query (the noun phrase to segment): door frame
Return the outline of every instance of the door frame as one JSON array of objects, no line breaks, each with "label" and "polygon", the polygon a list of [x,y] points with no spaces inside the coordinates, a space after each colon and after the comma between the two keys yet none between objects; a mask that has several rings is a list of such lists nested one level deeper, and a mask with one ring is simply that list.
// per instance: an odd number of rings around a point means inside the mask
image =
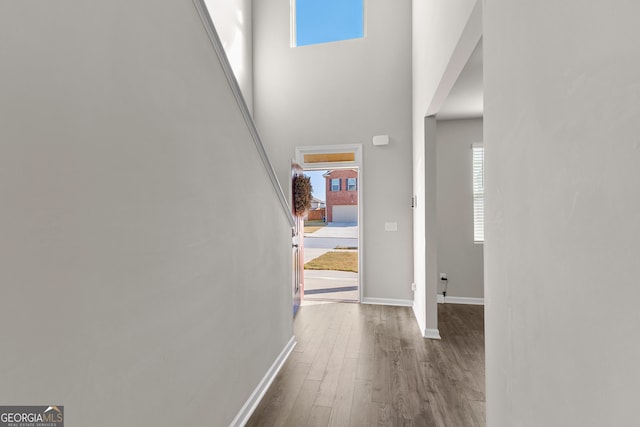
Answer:
[{"label": "door frame", "polygon": [[[363,213],[364,173],[363,160],[363,144],[338,144],[336,145],[308,146],[300,146],[295,148],[295,161],[305,170],[341,169],[356,168],[358,171],[358,264],[358,281],[359,303],[363,302],[364,294],[364,271],[363,267],[364,251],[364,228]],[[305,162],[305,155],[324,154],[339,154],[341,153],[354,153],[353,160],[349,161],[313,162],[311,163]]]}]

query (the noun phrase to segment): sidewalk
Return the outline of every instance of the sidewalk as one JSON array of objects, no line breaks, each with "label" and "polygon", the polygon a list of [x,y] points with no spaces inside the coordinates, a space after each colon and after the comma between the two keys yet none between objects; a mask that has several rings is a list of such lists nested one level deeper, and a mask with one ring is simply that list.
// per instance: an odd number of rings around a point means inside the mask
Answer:
[{"label": "sidewalk", "polygon": [[358,301],[359,297],[358,282],[358,273],[328,270],[305,270],[304,295],[304,300],[324,299],[354,301]]},{"label": "sidewalk", "polygon": [[[304,300],[359,301],[359,282],[358,273],[328,270],[304,270]],[[352,223],[334,223],[321,228],[312,233],[305,233],[304,240],[304,264],[332,250],[337,246],[358,247],[358,226]]]}]

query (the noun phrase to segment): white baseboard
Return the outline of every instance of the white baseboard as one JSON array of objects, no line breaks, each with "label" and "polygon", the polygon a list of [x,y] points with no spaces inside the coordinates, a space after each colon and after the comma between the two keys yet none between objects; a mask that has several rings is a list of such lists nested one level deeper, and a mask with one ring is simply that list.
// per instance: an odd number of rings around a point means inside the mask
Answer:
[{"label": "white baseboard", "polygon": [[362,304],[383,305],[398,306],[413,307],[413,300],[396,299],[376,298],[362,298]]},{"label": "white baseboard", "polygon": [[438,329],[427,329],[423,322],[425,320],[420,316],[418,312],[417,307],[414,302],[412,306],[416,320],[424,338],[433,339],[441,339]]},{"label": "white baseboard", "polygon": [[461,297],[449,296],[445,297],[441,294],[438,294],[438,303],[457,304],[480,305],[484,305],[484,298],[477,298]]},{"label": "white baseboard", "polygon": [[438,329],[425,329],[423,334],[424,338],[433,339],[441,339],[441,337]]},{"label": "white baseboard", "polygon": [[243,427],[248,421],[278,373],[293,350],[297,343],[294,335],[291,338],[258,385],[231,423],[229,427]]}]

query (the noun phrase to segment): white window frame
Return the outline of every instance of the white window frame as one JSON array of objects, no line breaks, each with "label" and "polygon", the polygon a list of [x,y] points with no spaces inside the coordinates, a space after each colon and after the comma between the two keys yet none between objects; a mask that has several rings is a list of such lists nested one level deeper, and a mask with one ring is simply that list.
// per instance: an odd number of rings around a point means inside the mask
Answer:
[{"label": "white window frame", "polygon": [[[357,189],[357,178],[347,178],[346,181],[346,187],[347,191],[356,191]],[[353,181],[353,184],[350,184],[350,181]]]},{"label": "white window frame", "polygon": [[484,227],[485,217],[484,215],[485,209],[484,201],[485,193],[484,189],[485,185],[484,148],[483,143],[475,143],[471,145],[472,151],[472,182],[473,204],[473,213],[474,243],[479,244],[483,244],[485,240]]},{"label": "white window frame", "polygon": [[[330,191],[333,192],[337,192],[341,191],[341,180],[338,178],[331,178],[330,181]],[[337,181],[337,189],[334,189],[334,181]]]}]

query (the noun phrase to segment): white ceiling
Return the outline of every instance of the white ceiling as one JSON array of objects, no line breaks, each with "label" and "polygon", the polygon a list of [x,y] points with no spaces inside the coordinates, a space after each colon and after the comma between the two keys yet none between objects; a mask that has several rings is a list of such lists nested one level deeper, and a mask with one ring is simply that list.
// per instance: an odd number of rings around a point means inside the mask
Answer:
[{"label": "white ceiling", "polygon": [[483,67],[482,42],[481,38],[443,104],[440,110],[436,115],[437,120],[447,120],[473,118],[478,118],[483,116],[483,76],[482,71]]}]

